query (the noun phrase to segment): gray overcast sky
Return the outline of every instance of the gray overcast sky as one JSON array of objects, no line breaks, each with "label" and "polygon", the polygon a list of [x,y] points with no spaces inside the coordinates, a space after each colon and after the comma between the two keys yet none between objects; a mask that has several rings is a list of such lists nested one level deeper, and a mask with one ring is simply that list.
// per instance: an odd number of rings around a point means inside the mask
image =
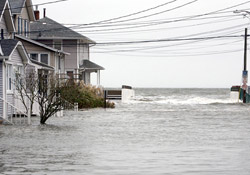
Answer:
[{"label": "gray overcast sky", "polygon": [[[223,87],[228,88],[232,85],[240,84],[243,65],[243,55],[244,37],[238,37],[236,38],[227,38],[193,41],[170,41],[150,43],[122,45],[111,45],[105,46],[97,45],[91,48],[91,52],[90,59],[105,68],[101,73],[101,82],[104,87],[119,87],[124,84],[136,87]],[[248,26],[250,19],[246,18],[239,14],[234,14],[233,11],[243,9],[250,10],[250,1],[242,0],[177,0],[169,4],[149,11],[128,17],[111,21],[107,24],[98,24],[75,28],[75,30],[99,43],[108,42],[120,42],[148,40],[171,39],[198,38],[237,35],[244,35],[244,28]],[[95,0],[68,0],[68,1],[42,6],[38,6],[42,17],[42,9],[46,8],[46,15],[52,19],[69,26],[73,24],[86,24],[126,15],[154,7],[167,2],[171,2],[171,0]],[[194,18],[187,18],[190,16],[204,14],[218,11],[216,10],[226,9],[215,13]],[[37,4],[50,1],[38,0],[33,0],[33,4]],[[240,6],[224,9],[241,3],[246,3]],[[93,74],[93,85],[97,74]],[[156,15],[148,17],[152,14]],[[181,21],[178,19],[186,19]]]}]

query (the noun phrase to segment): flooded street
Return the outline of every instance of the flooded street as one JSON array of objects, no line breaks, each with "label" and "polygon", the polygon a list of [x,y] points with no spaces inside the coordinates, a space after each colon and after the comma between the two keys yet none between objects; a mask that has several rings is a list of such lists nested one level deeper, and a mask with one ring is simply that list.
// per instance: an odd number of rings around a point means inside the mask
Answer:
[{"label": "flooded street", "polygon": [[158,90],[151,89],[143,90],[137,90],[137,97],[133,102],[125,104],[118,103],[116,109],[94,109],[77,112],[67,112],[64,117],[48,119],[48,125],[40,126],[38,118],[32,118],[32,126],[0,126],[0,174],[50,174],[54,175],[69,174],[94,174],[121,175],[133,174],[140,175],[194,175],[212,175],[216,174],[227,175],[233,175],[237,174],[246,175],[250,174],[250,106],[235,104],[228,102],[227,90],[218,90],[205,89],[200,91],[194,90],[189,90],[173,93],[173,90],[166,89]]}]

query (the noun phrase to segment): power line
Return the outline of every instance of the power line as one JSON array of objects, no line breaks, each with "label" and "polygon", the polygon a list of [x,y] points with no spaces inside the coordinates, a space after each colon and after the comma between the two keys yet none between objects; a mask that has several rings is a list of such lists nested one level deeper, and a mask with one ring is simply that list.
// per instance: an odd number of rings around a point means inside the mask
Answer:
[{"label": "power line", "polygon": [[236,38],[243,37],[243,35],[232,35],[230,36],[221,36],[205,37],[189,38],[180,38],[168,39],[164,39],[148,40],[135,41],[119,42],[110,42],[96,43],[96,45],[120,45],[133,44],[150,43],[167,42],[185,41],[192,41],[199,40],[210,39],[208,40],[214,39],[231,38]]},{"label": "power line", "polygon": [[[214,14],[236,7],[244,5],[250,2],[250,1],[246,1],[246,2],[238,4],[236,4],[236,5],[221,9],[211,12],[197,15],[189,16],[191,17],[176,20],[165,22],[164,23],[177,22],[191,20],[191,19],[200,17]],[[87,24],[84,24],[80,25],[80,24],[76,26],[75,26],[65,29],[67,27],[61,27],[50,29],[43,30],[37,31],[30,31],[30,33],[46,32],[47,31],[59,30],[61,31],[69,29],[78,29],[76,28],[80,29],[81,28],[80,26],[85,25]],[[151,24],[147,25],[137,26],[130,27],[126,27],[126,29],[133,28],[145,27],[155,25],[160,25],[158,24]],[[117,29],[107,29],[111,31],[115,30],[119,30]],[[184,5],[180,5],[183,6],[188,4],[182,4]],[[188,2],[191,3],[196,1],[191,1],[193,2]],[[95,32],[97,31],[93,31],[91,32]],[[174,9],[173,7],[172,11]],[[159,23],[162,24],[163,24],[163,23]],[[178,7],[180,7],[179,5]],[[171,10],[170,8],[169,10]],[[122,29],[124,29],[123,27]],[[102,31],[104,31],[103,29]]]},{"label": "power line", "polygon": [[[197,24],[191,24],[179,26],[171,27],[149,29],[133,30],[121,31],[117,31],[107,32],[109,31],[103,32],[103,30],[100,30],[100,32],[94,32],[95,35],[99,35],[114,34],[114,33],[116,34],[131,33],[135,33],[148,32],[164,30],[164,31],[172,29],[177,29],[181,28],[184,29],[182,28],[194,27],[204,25],[210,24],[209,25],[217,23],[222,23],[230,21],[234,21],[239,19],[240,18],[236,16],[236,18],[234,15],[235,19],[221,20],[212,21],[199,23]],[[94,31],[85,32],[87,31],[81,31],[75,30],[79,33],[87,33],[91,35],[91,33]],[[227,15],[226,17],[228,17]]]},{"label": "power line", "polygon": [[[6,8],[5,10],[21,9],[28,7],[38,6],[42,5],[46,5],[50,4],[59,3],[65,1],[70,1],[68,0],[55,0],[57,1],[52,1],[44,3],[40,3],[38,4],[26,6],[24,7],[25,6],[20,7],[22,6],[13,8],[9,7],[11,8]],[[1,9],[0,12],[1,13],[2,13]],[[9,2],[10,6],[11,6],[11,5]]]},{"label": "power line", "polygon": [[[240,6],[250,3],[250,1],[246,1],[246,2],[241,3],[231,6],[225,8],[210,12],[202,14],[195,15],[191,16],[184,17],[184,19],[187,19],[200,17],[209,15],[219,13],[219,12],[227,10]],[[192,3],[196,2],[196,0],[194,1],[192,1],[186,4],[184,4],[180,6],[174,7],[176,8],[180,8],[180,7],[188,5]],[[125,22],[129,21],[127,20],[122,20],[124,21],[120,21],[110,22],[113,23],[119,23],[127,21]],[[93,23],[88,23],[90,24],[81,24],[84,25],[90,25]],[[133,20],[134,20],[134,18],[130,19]],[[157,13],[161,13],[163,12],[159,12]],[[155,13],[156,14],[151,14],[153,15],[157,14]],[[146,18],[145,16],[144,18]],[[79,25],[81,25],[80,23]]]},{"label": "power line", "polygon": [[[51,29],[47,29],[38,31],[30,31],[30,33],[44,32],[48,31],[59,30],[63,31],[63,30],[71,29],[82,28],[80,27],[84,25],[85,24],[80,24],[82,25],[73,26],[69,28],[69,27],[66,29],[65,29],[66,27],[65,26]],[[195,0],[193,1],[192,1],[188,3],[183,4],[174,8],[169,9],[164,11],[165,14],[166,11],[167,12],[183,7],[193,3],[199,0]],[[157,12],[159,13],[155,13],[147,16],[141,17],[139,18],[145,18],[151,16],[157,15],[162,13],[164,13],[162,12]],[[35,21],[34,23],[36,23]]]}]

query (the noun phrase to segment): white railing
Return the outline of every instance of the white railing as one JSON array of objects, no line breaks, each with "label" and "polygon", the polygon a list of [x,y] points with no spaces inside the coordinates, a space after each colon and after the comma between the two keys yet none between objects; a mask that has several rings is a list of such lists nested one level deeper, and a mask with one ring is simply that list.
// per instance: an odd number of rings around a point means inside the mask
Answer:
[{"label": "white railing", "polygon": [[59,96],[59,97],[56,98],[56,100],[61,100],[63,101],[62,105],[63,103],[61,110],[55,113],[54,116],[58,117],[62,117],[64,115],[64,111],[67,110],[71,110],[78,111],[78,103],[75,103],[73,104],[64,99]]},{"label": "white railing", "polygon": [[[0,101],[4,102],[3,103],[3,112],[2,110],[3,119],[7,121],[10,124],[31,124],[31,114],[29,109],[28,115],[26,112],[25,112],[19,109],[18,108],[1,97],[0,96]],[[14,117],[15,119],[12,118]]]}]

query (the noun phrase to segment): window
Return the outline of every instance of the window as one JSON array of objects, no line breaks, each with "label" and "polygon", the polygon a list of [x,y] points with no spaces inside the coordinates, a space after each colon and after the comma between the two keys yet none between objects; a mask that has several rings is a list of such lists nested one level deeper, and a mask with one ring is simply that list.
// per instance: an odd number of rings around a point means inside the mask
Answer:
[{"label": "window", "polygon": [[23,19],[21,17],[21,34],[23,34]]},{"label": "window", "polygon": [[39,62],[44,63],[48,65],[49,65],[50,61],[49,60],[49,54],[45,53],[30,53],[30,58],[33,60],[35,60]]},{"label": "window", "polygon": [[7,90],[11,91],[12,89],[12,82],[13,70],[12,65],[7,64],[7,80],[6,84],[7,86]]},{"label": "window", "polygon": [[36,53],[31,53],[30,56],[31,59],[38,61],[38,54]]},{"label": "window", "polygon": [[16,73],[22,75],[23,73],[23,67],[21,66],[15,66],[17,65],[13,66],[13,71],[16,75]]},{"label": "window", "polygon": [[13,70],[14,76],[13,74],[13,79],[15,82],[13,83],[16,83],[12,85],[14,85],[13,88],[14,89],[17,87],[15,86],[20,86],[22,83],[22,78],[20,77],[22,77],[24,73],[23,66],[19,66],[15,65],[14,67],[13,65]]},{"label": "window", "polygon": [[18,17],[18,34],[22,33],[21,32],[21,19],[22,18]]},{"label": "window", "polygon": [[27,38],[28,34],[28,21],[26,20],[24,20],[24,34]]},{"label": "window", "polygon": [[48,55],[49,54],[41,54],[40,57],[40,62],[42,63],[49,64]]}]

